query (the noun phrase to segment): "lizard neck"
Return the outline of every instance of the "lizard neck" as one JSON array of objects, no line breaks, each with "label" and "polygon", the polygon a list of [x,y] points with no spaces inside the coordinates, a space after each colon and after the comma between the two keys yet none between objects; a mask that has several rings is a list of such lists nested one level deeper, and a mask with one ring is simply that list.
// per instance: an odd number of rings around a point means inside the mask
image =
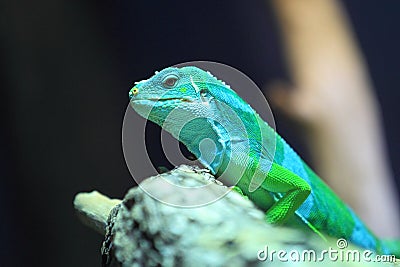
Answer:
[{"label": "lizard neck", "polygon": [[187,147],[190,152],[194,154],[199,161],[215,175],[219,170],[224,159],[230,152],[226,149],[230,147],[227,143],[226,133],[216,122],[206,118],[196,118],[184,125],[177,138]]}]

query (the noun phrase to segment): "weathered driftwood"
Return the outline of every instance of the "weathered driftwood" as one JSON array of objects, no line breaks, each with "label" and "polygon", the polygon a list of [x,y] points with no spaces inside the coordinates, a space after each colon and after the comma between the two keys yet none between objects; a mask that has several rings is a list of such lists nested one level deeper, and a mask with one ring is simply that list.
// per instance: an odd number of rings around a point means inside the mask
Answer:
[{"label": "weathered driftwood", "polygon": [[112,209],[122,201],[118,199],[111,199],[103,195],[96,191],[88,193],[80,193],[75,197],[74,202],[74,206],[78,216],[84,224],[88,226],[103,235],[106,233],[107,220],[109,216]]},{"label": "weathered driftwood", "polygon": [[[228,192],[226,196],[210,204],[195,208],[180,208],[166,204],[145,193],[143,189],[157,193],[157,198],[165,202],[193,203],[196,198],[204,199],[220,196],[221,192],[230,191],[227,187],[217,183],[207,171],[184,165],[167,173],[145,179],[140,186],[129,190],[121,204],[118,200],[111,200],[97,192],[77,194],[74,204],[82,219],[90,226],[100,232],[107,233],[102,249],[104,266],[237,266],[276,266],[297,264],[297,266],[319,266],[323,262],[311,262],[305,252],[306,261],[288,263],[281,261],[275,252],[273,262],[269,256],[265,261],[259,261],[258,256],[265,257],[265,253],[258,252],[267,248],[269,252],[282,250],[287,252],[286,258],[290,260],[289,253],[299,254],[300,260],[304,251],[314,250],[317,256],[320,251],[331,247],[337,250],[336,243],[327,243],[314,235],[283,227],[273,227],[265,223],[264,214],[248,200],[235,191]],[[342,262],[333,262],[327,256],[323,264],[333,266],[364,266],[366,263]],[[189,190],[177,190],[172,184],[187,187],[208,185],[201,194],[194,194]],[[371,264],[367,266],[383,266]],[[109,219],[105,219],[110,212]]]}]

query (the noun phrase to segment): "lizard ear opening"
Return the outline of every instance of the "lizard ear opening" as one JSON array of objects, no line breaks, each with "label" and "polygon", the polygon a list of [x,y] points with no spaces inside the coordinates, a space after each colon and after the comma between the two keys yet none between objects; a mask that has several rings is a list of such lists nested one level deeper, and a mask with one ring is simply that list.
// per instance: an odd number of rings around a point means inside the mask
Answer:
[{"label": "lizard ear opening", "polygon": [[207,89],[201,89],[200,92],[200,94],[202,97],[206,97],[208,93]]},{"label": "lizard ear opening", "polygon": [[178,78],[176,75],[170,75],[166,76],[163,80],[162,83],[164,87],[170,89],[172,88],[177,84]]}]

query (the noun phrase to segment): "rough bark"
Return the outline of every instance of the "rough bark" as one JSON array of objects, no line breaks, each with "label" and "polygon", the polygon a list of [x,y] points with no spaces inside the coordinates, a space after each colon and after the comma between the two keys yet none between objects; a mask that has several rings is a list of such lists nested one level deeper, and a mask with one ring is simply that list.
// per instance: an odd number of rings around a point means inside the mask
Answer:
[{"label": "rough bark", "polygon": [[[334,243],[326,243],[313,234],[282,227],[274,227],[266,223],[264,219],[264,213],[256,208],[250,201],[238,193],[220,184],[205,170],[183,165],[173,171],[146,179],[137,187],[130,189],[122,202],[111,200],[97,193],[81,193],[76,196],[75,207],[83,217],[85,221],[93,221],[97,223],[85,223],[98,231],[106,229],[106,236],[102,246],[103,266],[121,266],[126,267],[141,266],[280,266],[286,263],[278,260],[276,254],[274,260],[258,261],[257,256],[258,252],[268,246],[268,250],[283,250],[289,253],[293,250],[301,251],[314,249],[317,253],[331,245],[335,249]],[[222,192],[227,192],[225,196],[209,204],[194,208],[182,208],[169,205],[164,202],[173,202],[178,199],[183,203],[193,203],[193,198],[219,197]],[[170,186],[175,185],[187,187],[204,186],[203,194],[194,194],[189,190],[175,190],[176,186]],[[306,261],[299,264],[299,266],[319,266],[321,262],[314,263]],[[153,190],[157,191],[156,196],[160,201],[146,193]],[[328,260],[323,263],[336,267],[337,262],[332,262]],[[340,266],[361,266],[356,263],[345,263]],[[108,221],[105,219],[113,205]]]}]

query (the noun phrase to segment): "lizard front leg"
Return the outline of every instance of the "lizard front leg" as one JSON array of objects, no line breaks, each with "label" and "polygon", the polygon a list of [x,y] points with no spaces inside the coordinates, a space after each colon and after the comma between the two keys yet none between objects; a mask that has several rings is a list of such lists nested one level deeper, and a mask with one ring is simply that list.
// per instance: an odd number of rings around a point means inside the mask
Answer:
[{"label": "lizard front leg", "polygon": [[261,186],[264,189],[270,192],[277,193],[283,193],[283,196],[268,209],[266,213],[266,221],[273,224],[280,224],[286,221],[299,207],[307,198],[311,191],[310,185],[304,180],[289,170],[275,163],[273,163],[267,175],[267,178],[263,182]]}]

